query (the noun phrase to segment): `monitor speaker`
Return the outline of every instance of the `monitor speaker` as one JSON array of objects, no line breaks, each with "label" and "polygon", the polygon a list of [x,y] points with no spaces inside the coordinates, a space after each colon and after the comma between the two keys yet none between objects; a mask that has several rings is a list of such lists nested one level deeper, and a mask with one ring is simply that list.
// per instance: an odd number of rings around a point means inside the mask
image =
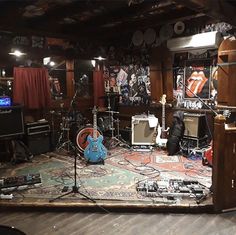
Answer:
[{"label": "monitor speaker", "polygon": [[185,113],[184,118],[185,130],[184,135],[185,137],[202,138],[206,135],[206,122],[205,115],[199,114],[195,114]]},{"label": "monitor speaker", "polygon": [[154,127],[150,128],[148,118],[140,118],[142,119],[132,117],[132,145],[153,145],[155,144],[156,128]]},{"label": "monitor speaker", "polygon": [[24,123],[23,118],[22,107],[20,106],[11,106],[7,107],[0,107],[0,138],[11,137],[20,135],[24,134]]}]

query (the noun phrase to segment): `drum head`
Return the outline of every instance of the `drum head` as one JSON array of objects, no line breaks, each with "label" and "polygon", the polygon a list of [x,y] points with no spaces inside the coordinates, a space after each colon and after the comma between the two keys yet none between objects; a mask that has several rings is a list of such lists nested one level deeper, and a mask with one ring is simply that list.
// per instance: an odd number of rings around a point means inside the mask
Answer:
[{"label": "drum head", "polygon": [[[81,128],[77,133],[75,143],[76,141],[76,145],[81,152],[83,153],[85,149],[88,145],[87,137],[90,135],[93,136],[93,133],[94,129],[92,125],[88,125],[86,126]],[[99,130],[97,130],[97,136],[102,135],[101,131]]]}]

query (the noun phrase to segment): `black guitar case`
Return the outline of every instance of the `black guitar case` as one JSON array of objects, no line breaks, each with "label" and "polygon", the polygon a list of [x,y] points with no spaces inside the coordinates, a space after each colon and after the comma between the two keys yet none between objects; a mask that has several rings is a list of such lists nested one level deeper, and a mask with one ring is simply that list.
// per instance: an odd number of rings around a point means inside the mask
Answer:
[{"label": "black guitar case", "polygon": [[185,129],[184,120],[184,112],[182,111],[178,111],[173,114],[173,122],[171,126],[169,131],[169,135],[167,143],[167,149],[168,155],[173,155],[177,154],[180,150],[180,142],[183,137]]}]

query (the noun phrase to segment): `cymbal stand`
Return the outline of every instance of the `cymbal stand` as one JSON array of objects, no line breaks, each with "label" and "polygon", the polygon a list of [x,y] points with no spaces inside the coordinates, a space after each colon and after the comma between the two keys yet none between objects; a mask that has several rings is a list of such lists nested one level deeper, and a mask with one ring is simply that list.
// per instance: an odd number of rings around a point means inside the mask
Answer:
[{"label": "cymbal stand", "polygon": [[[73,151],[76,148],[73,143],[70,139],[70,132],[69,121],[69,117],[67,117],[68,118],[63,117],[64,119],[62,123],[62,131],[60,135],[59,140],[57,145],[56,150],[65,149],[64,147],[66,146],[67,148],[67,152],[70,152],[71,148]],[[75,102],[77,98],[78,94],[78,86],[75,92],[70,104],[70,109],[69,107],[68,115],[66,116],[69,116],[69,113],[72,112],[74,116],[76,103]],[[66,140],[63,142],[62,142],[64,138],[65,140],[64,132],[65,130],[66,132]]]},{"label": "cymbal stand", "polygon": [[[130,147],[121,137],[119,131],[119,121],[118,117],[115,121],[114,116],[114,114],[119,114],[119,112],[111,110],[111,106],[110,95],[108,92],[107,96],[108,96],[107,102],[108,100],[108,111],[105,111],[109,113],[109,121],[111,126],[110,131],[111,129],[111,138],[109,146],[109,148],[113,148],[119,145],[120,146]],[[115,136],[115,131],[114,122],[118,123],[117,124],[117,136]]]},{"label": "cymbal stand", "polygon": [[127,143],[122,137],[120,133],[120,122],[119,118],[116,119],[117,125],[117,137],[116,137],[119,141],[120,142],[119,145],[125,147],[130,148],[130,145],[128,144]]},{"label": "cymbal stand", "polygon": [[60,135],[56,148],[57,151],[60,151],[62,149],[68,152],[72,149],[74,150],[75,148],[71,140],[70,139],[70,131],[69,122],[68,118],[63,117],[62,126]]}]

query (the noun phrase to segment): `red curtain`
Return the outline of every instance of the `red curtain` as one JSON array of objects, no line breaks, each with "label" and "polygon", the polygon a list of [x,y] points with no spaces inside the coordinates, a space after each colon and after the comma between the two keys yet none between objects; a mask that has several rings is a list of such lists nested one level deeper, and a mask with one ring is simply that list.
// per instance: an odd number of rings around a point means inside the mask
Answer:
[{"label": "red curtain", "polygon": [[29,109],[39,109],[49,107],[50,105],[51,98],[49,81],[48,76],[48,72],[46,68],[27,68],[15,67],[14,70],[14,74],[13,95],[13,99],[14,103],[16,103],[20,104]]},{"label": "red curtain", "polygon": [[105,101],[104,97],[105,93],[104,82],[103,71],[101,70],[95,70],[93,73],[93,78],[94,96],[94,105],[101,107],[105,107]]}]

